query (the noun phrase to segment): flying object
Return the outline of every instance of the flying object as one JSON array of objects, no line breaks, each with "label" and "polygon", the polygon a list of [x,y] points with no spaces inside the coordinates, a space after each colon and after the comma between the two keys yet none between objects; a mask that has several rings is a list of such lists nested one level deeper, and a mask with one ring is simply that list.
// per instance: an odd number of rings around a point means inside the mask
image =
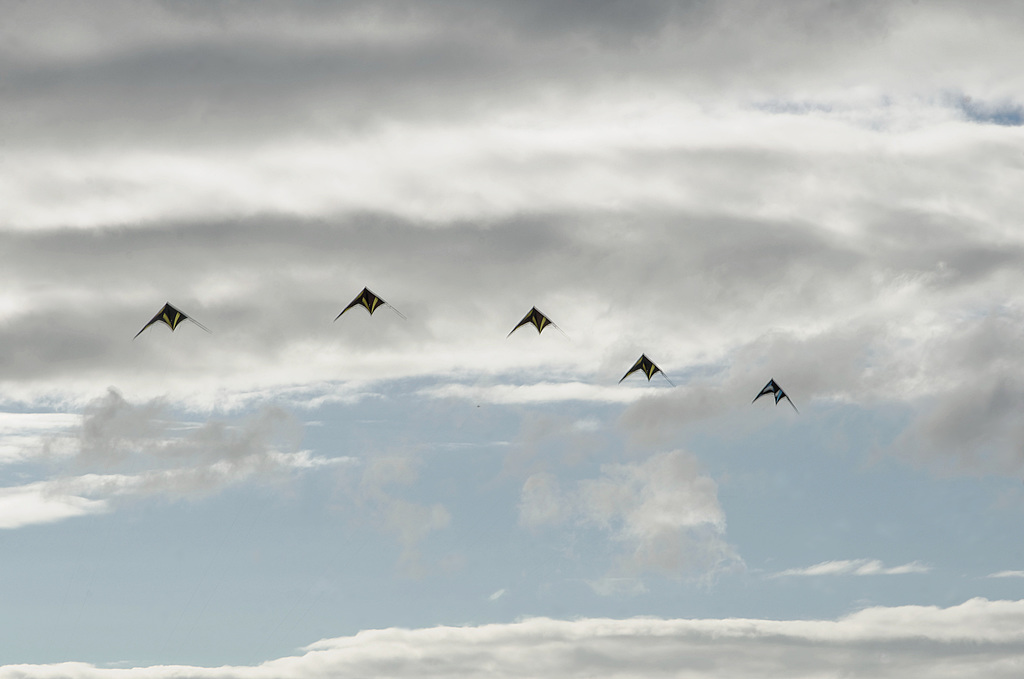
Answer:
[{"label": "flying object", "polygon": [[188,320],[207,332],[211,332],[210,330],[173,306],[167,302],[162,309],[137,333],[133,340],[139,336],[142,332],[155,323],[162,322],[166,324],[173,332],[183,320]]},{"label": "flying object", "polygon": [[660,372],[670,385],[675,386],[663,371],[643,353],[641,356],[629,371],[620,379],[619,384],[631,374],[637,371],[642,371],[647,377],[649,382],[653,375]]},{"label": "flying object", "polygon": [[507,338],[521,327],[528,324],[532,324],[536,327],[539,334],[549,325],[559,330],[564,335],[565,333],[544,314],[535,307],[532,308],[517,325],[508,333]]},{"label": "flying object", "polygon": [[770,394],[774,396],[776,406],[782,398],[786,398],[797,413],[800,413],[789,397],[775,381],[771,379],[755,398],[752,403],[761,397]]},{"label": "flying object", "polygon": [[406,318],[403,314],[377,295],[365,287],[360,294],[346,307],[338,315],[334,320],[336,321],[348,310],[356,306],[362,306],[372,315],[376,309],[383,305],[389,308],[402,318]]}]

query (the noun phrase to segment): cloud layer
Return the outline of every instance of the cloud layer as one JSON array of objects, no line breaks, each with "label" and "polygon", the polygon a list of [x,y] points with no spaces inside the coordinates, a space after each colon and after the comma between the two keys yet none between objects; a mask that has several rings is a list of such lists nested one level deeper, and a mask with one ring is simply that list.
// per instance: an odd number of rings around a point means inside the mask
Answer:
[{"label": "cloud layer", "polygon": [[[1011,416],[1024,393],[1014,340],[1024,329],[1017,181],[1024,166],[1019,100],[1020,14],[1004,4],[979,13],[965,3],[788,3],[785,10],[739,0],[711,4],[652,0],[634,5],[465,4],[452,0],[424,9],[405,2],[296,3],[289,8],[109,3],[111,23],[67,5],[58,18],[28,4],[11,5],[13,32],[0,52],[5,65],[0,221],[9,255],[0,278],[0,385],[9,403],[83,405],[113,384],[142,400],[162,396],[194,408],[231,409],[282,397],[305,403],[352,397],[378,380],[431,377],[430,395],[513,403],[574,400],[631,401],[637,394],[612,388],[625,370],[644,351],[686,388],[631,410],[625,421],[647,432],[730,413],[772,376],[801,404],[838,401],[873,408],[905,406],[916,414],[898,448],[920,459],[938,458],[969,469],[1018,474],[1024,461],[1020,430]],[[366,284],[410,317],[330,319]],[[133,343],[127,340],[168,300],[215,331],[152,329]],[[536,303],[573,338],[503,336]]]},{"label": "cloud layer", "polygon": [[469,677],[692,677],[696,679],[726,676],[759,679],[782,676],[806,678],[835,675],[881,679],[920,676],[965,679],[982,676],[998,679],[1018,677],[1024,662],[1024,602],[974,599],[948,608],[913,606],[868,608],[836,620],[678,619],[585,619],[570,621],[535,618],[511,624],[417,629],[387,629],[364,631],[354,636],[323,640],[306,647],[300,655],[269,661],[258,666],[206,668],[177,666],[159,666],[130,669],[104,669],[81,663],[0,666],[0,679],[22,679],[134,677],[185,677],[229,679],[287,677]]}]

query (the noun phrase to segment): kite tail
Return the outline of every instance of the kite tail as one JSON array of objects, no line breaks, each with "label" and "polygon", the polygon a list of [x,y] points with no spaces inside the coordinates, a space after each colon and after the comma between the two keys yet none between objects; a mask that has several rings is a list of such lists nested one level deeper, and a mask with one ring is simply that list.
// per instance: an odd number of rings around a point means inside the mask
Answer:
[{"label": "kite tail", "polygon": [[212,331],[207,328],[203,325],[190,317],[187,317],[186,320],[188,320],[196,325],[205,331],[211,334],[212,334]]},{"label": "kite tail", "polygon": [[407,317],[390,304],[385,302],[385,305],[400,317],[405,320],[407,320]]}]

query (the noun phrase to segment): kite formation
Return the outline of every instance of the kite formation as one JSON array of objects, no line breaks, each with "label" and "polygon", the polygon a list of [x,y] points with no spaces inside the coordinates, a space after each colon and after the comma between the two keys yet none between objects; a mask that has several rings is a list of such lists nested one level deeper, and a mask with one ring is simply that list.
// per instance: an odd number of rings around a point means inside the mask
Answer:
[{"label": "kite formation", "polygon": [[[209,333],[210,330],[168,302],[136,335],[133,340],[148,328],[156,323],[162,322],[168,326],[172,332],[184,321],[189,321]],[[388,307],[401,318],[406,319],[404,315],[375,293],[365,287],[335,318],[335,322],[350,309],[361,305],[371,315],[382,306]],[[534,306],[508,334],[507,338],[523,326],[532,324],[540,335],[546,327],[552,326],[565,336],[565,332]],[[644,353],[618,382],[621,383],[632,374],[638,371],[644,374],[649,382],[659,372],[671,386],[675,386],[665,373],[650,359]],[[784,397],[798,414],[799,412],[792,400],[774,380],[770,380],[751,402],[753,403],[763,396],[772,395],[777,406]]]}]

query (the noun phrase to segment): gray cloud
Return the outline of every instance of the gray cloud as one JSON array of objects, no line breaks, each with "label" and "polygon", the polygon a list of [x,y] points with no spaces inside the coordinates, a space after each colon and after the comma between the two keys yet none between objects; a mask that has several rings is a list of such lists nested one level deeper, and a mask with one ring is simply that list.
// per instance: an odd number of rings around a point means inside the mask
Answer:
[{"label": "gray cloud", "polygon": [[[931,87],[964,89],[971,76],[988,74],[977,97],[984,99],[992,88],[1004,96],[1019,92],[1019,75],[1009,65],[1021,56],[1013,41],[1021,19],[1003,7],[986,32],[964,30],[948,36],[951,26],[977,16],[969,4],[854,2],[790,2],[783,8],[741,0],[726,2],[647,0],[642,2],[470,3],[459,1],[432,3],[429,10],[412,2],[289,3],[288,9],[235,3],[104,2],[104,22],[66,2],[37,8],[25,3],[6,3],[4,110],[1,120],[11,145],[133,146],[171,141],[188,145],[229,144],[283,133],[323,133],[349,126],[359,128],[397,119],[448,120],[498,112],[526,99],[585,96],[616,82],[620,90],[635,93],[678,88],[700,97],[805,91],[809,87],[841,95],[858,86],[889,95]],[[1006,66],[1000,69],[977,55],[993,44],[1003,45]],[[956,41],[962,50],[943,50],[943,39]]]},{"label": "gray cloud", "polygon": [[1017,415],[1024,404],[1024,375],[1016,364],[1017,340],[1023,325],[1017,313],[1010,315],[989,315],[960,329],[951,336],[949,342],[930,355],[927,367],[942,376],[943,388],[918,406],[922,413],[894,444],[896,450],[907,453],[920,461],[936,461],[953,470],[975,474],[994,473],[1020,474],[1024,467],[1024,430]]},{"label": "gray cloud", "polygon": [[[1013,291],[1022,254],[994,228],[969,229],[963,224],[868,211],[866,233],[847,234],[812,223],[658,211],[643,221],[618,213],[547,213],[438,228],[383,215],[340,216],[329,224],[267,216],[219,223],[217,230],[187,223],[157,224],[148,229],[11,233],[12,263],[5,276],[19,296],[0,327],[8,398],[69,397],[80,401],[96,394],[98,379],[150,396],[164,394],[208,408],[213,384],[259,400],[279,389],[306,385],[312,397],[345,381],[433,373],[461,379],[512,372],[560,377],[611,387],[640,351],[648,352],[684,389],[662,393],[627,411],[624,423],[655,437],[661,421],[671,426],[718,415],[747,402],[770,376],[779,380],[800,406],[822,397],[871,405],[913,401],[922,409],[924,437],[955,444],[980,436],[1003,448],[1014,436],[1003,423],[1017,391],[1012,338],[1021,326]],[[528,354],[503,336],[530,304],[540,304],[571,334],[571,342],[537,338],[548,351]],[[333,317],[363,285],[369,285],[405,312],[410,320],[355,314],[332,324]],[[172,335],[158,325],[133,342],[129,339],[164,301],[169,299],[215,331],[211,336],[186,325]],[[889,220],[900,220],[900,230],[882,232]],[[927,399],[937,399],[933,426]],[[128,292],[122,281],[138,280]]]},{"label": "gray cloud", "polygon": [[275,455],[295,451],[301,438],[301,426],[282,408],[268,408],[235,426],[225,421],[210,420],[196,426],[177,424],[170,419],[167,407],[159,401],[134,405],[112,388],[106,396],[93,402],[85,408],[78,433],[79,451],[71,465],[85,469],[120,469],[136,467],[142,459],[145,466],[161,468],[227,466],[227,476],[231,476],[233,470],[243,475],[265,468],[267,472],[276,468]]}]

